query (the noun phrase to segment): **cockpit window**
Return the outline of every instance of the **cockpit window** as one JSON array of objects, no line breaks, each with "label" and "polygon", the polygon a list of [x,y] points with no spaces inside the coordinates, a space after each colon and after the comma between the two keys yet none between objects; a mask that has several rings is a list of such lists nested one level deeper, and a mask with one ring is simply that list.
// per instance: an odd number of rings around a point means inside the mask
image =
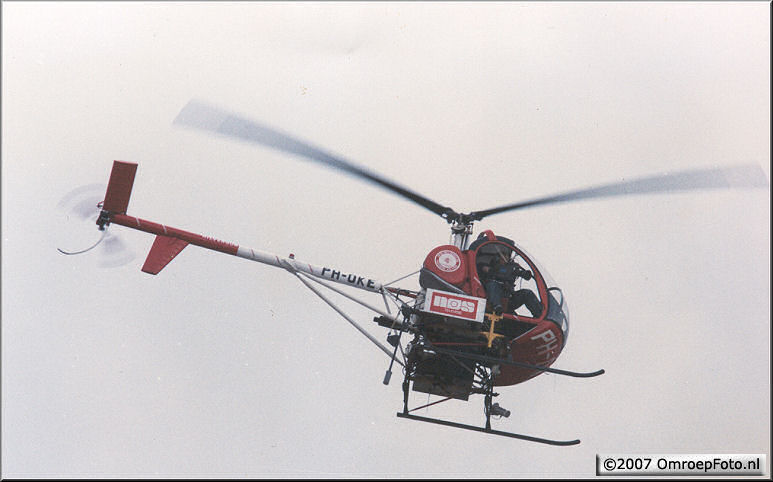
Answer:
[{"label": "cockpit window", "polygon": [[565,345],[568,336],[570,325],[570,317],[568,305],[562,291],[549,273],[527,252],[519,245],[519,249],[525,253],[529,257],[541,274],[548,291],[548,311],[546,318],[559,326],[563,334],[563,342]]},{"label": "cockpit window", "polygon": [[566,304],[562,291],[557,287],[556,286],[548,288],[548,312],[546,318],[547,319],[554,322],[561,328],[563,335],[563,341],[565,345],[568,336],[568,331],[569,327],[568,322],[569,316],[568,307]]},{"label": "cockpit window", "polygon": [[[479,278],[486,291],[490,307],[494,312],[500,310],[524,317],[539,318],[542,314],[543,309],[538,287],[530,266],[526,259],[510,246],[499,242],[491,242],[483,245],[477,250],[476,263]],[[509,269],[504,267],[509,264]]]},{"label": "cockpit window", "polygon": [[[516,247],[514,243],[509,239],[497,236],[495,241],[482,235],[469,246],[476,254],[476,266],[479,279],[485,290],[489,309],[493,308],[491,289],[493,284],[487,286],[492,264],[498,259],[510,257],[517,263],[525,269],[538,271],[542,279],[539,285],[533,277],[529,279],[520,276],[514,281],[513,292],[523,291],[524,297],[528,291],[542,306],[543,301],[547,307],[547,313],[540,313],[544,318],[553,322],[562,330],[564,344],[568,338],[569,326],[569,311],[563,293],[553,279],[536,260],[520,246]],[[525,299],[515,299],[515,314],[528,318],[531,314],[526,304],[518,304]],[[542,299],[539,291],[541,287],[546,290],[545,294],[546,300]],[[496,293],[493,298],[498,298]]]},{"label": "cockpit window", "polygon": [[494,264],[495,260],[499,260],[510,259],[513,251],[510,247],[500,243],[492,242],[481,247],[478,251],[476,257],[476,261],[479,277],[485,274],[484,271],[486,267]]}]

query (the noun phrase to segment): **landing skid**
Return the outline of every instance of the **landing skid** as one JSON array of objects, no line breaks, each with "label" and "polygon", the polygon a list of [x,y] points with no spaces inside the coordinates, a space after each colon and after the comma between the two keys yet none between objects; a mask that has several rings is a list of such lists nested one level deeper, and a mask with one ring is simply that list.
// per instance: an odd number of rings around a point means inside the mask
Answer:
[{"label": "landing skid", "polygon": [[[409,372],[407,371],[403,382],[404,402],[402,412],[397,412],[397,417],[426,422],[495,435],[518,439],[533,442],[557,446],[567,446],[576,445],[580,443],[579,439],[565,441],[566,440],[555,440],[495,430],[491,428],[491,415],[503,415],[509,418],[510,412],[497,407],[496,404],[492,406],[492,399],[499,394],[493,393],[493,381],[489,375],[483,383],[484,387],[484,411],[486,418],[485,428],[444,420],[412,415],[409,412],[451,399],[453,397],[449,397],[443,400],[409,410],[408,405],[410,382]],[[409,364],[408,369],[410,370],[413,365]],[[495,408],[501,413],[495,413]]]},{"label": "landing skid", "polygon": [[558,446],[567,446],[576,445],[580,443],[579,439],[567,441],[555,440],[542,438],[490,429],[443,420],[413,415],[401,412],[397,412],[397,417],[433,423],[452,427],[475,431],[489,434],[502,436],[551,445]]}]

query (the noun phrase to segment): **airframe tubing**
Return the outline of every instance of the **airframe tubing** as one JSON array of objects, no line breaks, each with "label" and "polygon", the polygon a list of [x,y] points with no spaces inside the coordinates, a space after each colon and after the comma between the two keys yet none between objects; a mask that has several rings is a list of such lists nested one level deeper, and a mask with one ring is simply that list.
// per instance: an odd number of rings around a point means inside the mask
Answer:
[{"label": "airframe tubing", "polygon": [[[294,275],[313,292],[319,296],[367,338],[374,343],[392,359],[393,355],[389,350],[342,311],[336,305],[310,284],[299,273],[338,282],[353,287],[383,294],[383,285],[371,279],[367,279],[354,275],[347,275],[330,268],[321,268],[288,258],[282,258],[273,254],[248,248],[243,248],[237,245],[131,216],[120,214],[111,214],[109,222],[156,235],[179,239],[194,245],[285,269]],[[311,278],[326,287],[343,295],[384,316],[392,317],[381,311],[333,287]],[[403,365],[400,361],[396,360],[399,364]]]},{"label": "airframe tubing", "polygon": [[[301,276],[290,268],[286,268],[294,275],[309,289],[324,301],[340,315],[345,319],[356,329],[382,350],[386,355],[393,359],[393,353],[388,349],[339,308],[330,300]],[[403,366],[405,365],[398,360],[393,360]]]},{"label": "airframe tubing", "polygon": [[166,236],[183,240],[193,245],[273,266],[282,268],[286,268],[286,263],[298,271],[320,278],[375,293],[382,293],[383,284],[375,280],[351,273],[349,274],[332,268],[315,266],[307,263],[303,263],[291,258],[283,258],[274,254],[241,246],[231,243],[204,236],[124,214],[110,214],[110,222],[130,228],[161,236]]},{"label": "airframe tubing", "polygon": [[[396,316],[391,315],[391,314],[373,306],[372,305],[361,300],[338,288],[313,277],[305,273],[302,273],[305,277],[345,297],[378,314],[395,322],[400,322],[400,319]],[[382,295],[387,291],[388,290],[383,290]]]}]

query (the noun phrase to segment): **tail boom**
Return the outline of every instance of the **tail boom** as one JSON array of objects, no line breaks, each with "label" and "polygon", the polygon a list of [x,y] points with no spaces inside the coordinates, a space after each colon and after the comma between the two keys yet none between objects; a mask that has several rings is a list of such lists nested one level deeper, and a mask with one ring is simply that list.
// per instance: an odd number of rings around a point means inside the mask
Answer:
[{"label": "tail boom", "polygon": [[303,272],[313,276],[372,292],[382,292],[383,284],[370,278],[326,267],[321,267],[295,260],[294,257],[284,258],[267,252],[239,246],[235,244],[168,226],[143,219],[123,214],[109,214],[110,222],[158,236],[142,270],[151,274],[156,274],[164,267],[188,244],[193,245],[265,264],[290,270]]},{"label": "tail boom", "polygon": [[139,218],[122,214],[112,214],[110,217],[110,222],[159,236],[164,236],[178,239],[186,242],[190,244],[232,255],[236,255],[239,248],[236,244],[223,241],[153,222]]}]

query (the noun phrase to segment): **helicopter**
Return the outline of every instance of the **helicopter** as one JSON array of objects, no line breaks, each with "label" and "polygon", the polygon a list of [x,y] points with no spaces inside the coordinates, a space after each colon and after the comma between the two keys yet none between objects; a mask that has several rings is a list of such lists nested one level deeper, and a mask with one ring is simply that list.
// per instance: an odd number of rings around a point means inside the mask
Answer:
[{"label": "helicopter", "polygon": [[[494,389],[523,383],[543,373],[583,378],[602,376],[604,369],[587,372],[565,370],[552,367],[567,343],[570,323],[568,305],[560,287],[533,257],[511,239],[486,229],[474,238],[473,224],[489,216],[536,206],[634,194],[649,194],[720,188],[763,188],[769,185],[760,167],[754,164],[676,172],[586,188],[467,213],[454,210],[351,162],[277,130],[203,102],[192,99],[177,116],[174,124],[274,149],[335,169],[394,193],[441,217],[450,227],[450,241],[429,250],[418,271],[388,283],[328,265],[319,266],[297,260],[294,255],[282,256],[183,230],[127,214],[138,164],[114,160],[104,199],[99,203],[96,224],[103,237],[89,248],[74,252],[58,249],[63,255],[81,254],[94,248],[104,239],[109,226],[118,225],[156,235],[141,270],[157,276],[188,244],[284,269],[298,279],[390,358],[383,384],[389,384],[395,363],[403,367],[403,406],[397,417],[551,445],[564,446],[580,444],[580,440],[558,440],[491,429],[491,418],[507,418],[511,413],[493,400],[500,395]],[[483,395],[484,427],[412,414],[420,409],[453,399],[467,401],[474,395]],[[326,288],[375,312],[374,323],[388,330],[386,346],[336,304],[319,287]],[[339,285],[371,293],[383,299],[384,308],[367,303],[341,289]],[[411,391],[444,397],[437,401],[409,409]],[[419,273],[419,289],[398,287],[394,284]]]}]

